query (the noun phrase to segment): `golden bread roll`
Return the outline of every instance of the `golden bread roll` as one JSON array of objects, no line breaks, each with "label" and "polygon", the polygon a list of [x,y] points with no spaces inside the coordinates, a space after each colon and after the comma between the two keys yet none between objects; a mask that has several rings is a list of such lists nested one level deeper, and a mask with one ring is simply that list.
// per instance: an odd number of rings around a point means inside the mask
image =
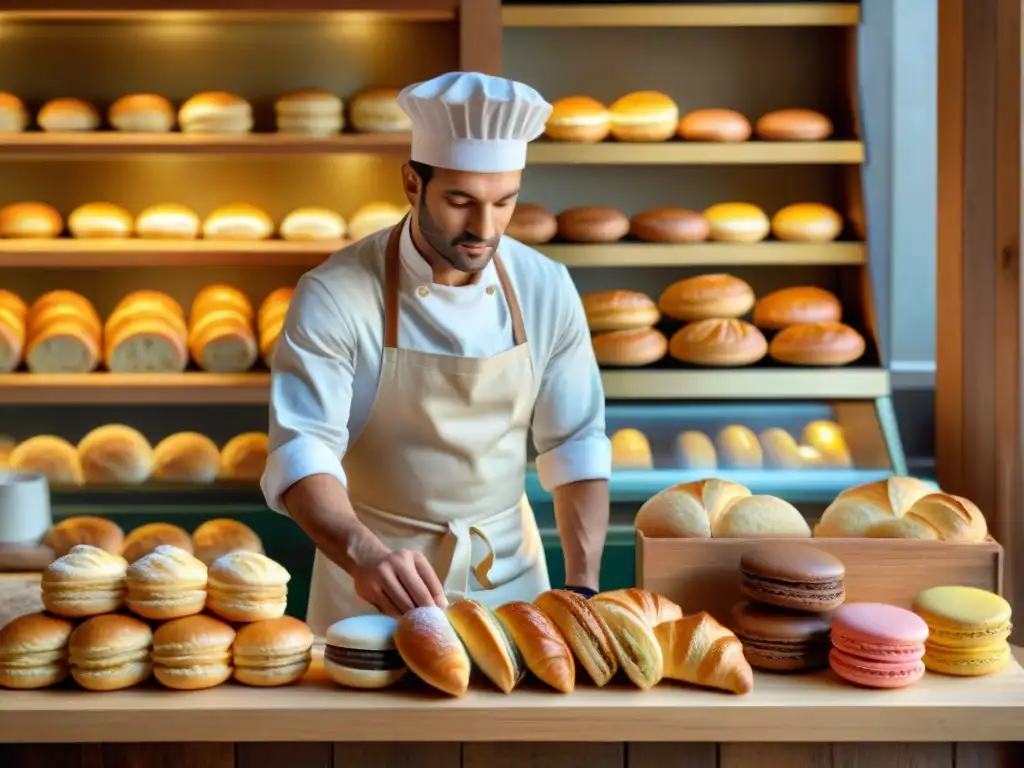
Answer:
[{"label": "golden bread roll", "polygon": [[294,291],[294,286],[285,286],[276,289],[266,296],[258,309],[257,318],[257,327],[262,330],[270,324],[284,319]]},{"label": "golden bread roll", "polygon": [[239,628],[232,647],[235,681],[246,685],[264,687],[287,685],[297,682],[305,676],[311,666],[314,635],[306,623],[288,616],[249,624]]},{"label": "golden bread roll", "polygon": [[161,239],[192,240],[198,237],[200,229],[200,220],[196,213],[186,206],[173,203],[164,203],[150,206],[144,209],[138,216],[135,223],[135,234],[142,239]]},{"label": "golden bread roll", "polygon": [[824,366],[836,366],[849,364],[861,358],[865,354],[866,344],[862,335],[850,326],[836,322],[792,324],[777,333],[767,351],[775,361],[795,365]]},{"label": "golden bread roll", "polygon": [[385,229],[391,229],[402,221],[408,209],[386,202],[372,202],[364,205],[357,209],[349,220],[349,235],[351,240],[356,241]]},{"label": "golden bread roll", "polygon": [[261,539],[249,526],[232,519],[214,519],[204,523],[194,530],[192,536],[195,556],[209,566],[224,555],[240,551],[256,552],[262,554],[264,551]]},{"label": "golden bread roll", "polygon": [[980,510],[973,502],[961,497],[944,493],[933,493],[918,499],[902,518],[906,520],[929,525],[937,532],[938,539],[945,541],[970,542],[974,543],[984,541],[988,536],[987,522]]},{"label": "golden bread roll", "polygon": [[931,540],[940,540],[940,535],[937,529],[923,519],[907,516],[902,518],[890,518],[873,523],[863,534],[865,538],[873,538]]},{"label": "golden bread roll", "polygon": [[833,125],[831,120],[823,114],[807,109],[782,109],[765,114],[756,122],[755,131],[760,138],[770,141],[822,141],[827,139],[833,134]]},{"label": "golden bread roll", "polygon": [[207,592],[207,567],[185,549],[171,545],[161,544],[143,556],[137,558],[129,565],[126,576],[126,605],[135,614],[154,621],[163,621],[201,613],[206,602]]},{"label": "golden bread roll", "polygon": [[763,495],[753,495],[733,502],[723,512],[712,529],[712,536],[716,538],[811,538],[811,530],[801,513],[789,503],[776,497]]},{"label": "golden bread roll", "polygon": [[68,218],[67,225],[71,236],[77,238],[113,238],[120,239],[132,237],[134,229],[134,218],[127,210],[114,204],[103,202],[95,202],[82,205],[72,211]]},{"label": "golden bread roll", "polygon": [[0,237],[7,238],[34,239],[50,239],[58,237],[64,229],[64,222],[59,212],[48,204],[36,202],[17,202],[0,207]]},{"label": "golden bread roll", "polygon": [[276,127],[278,132],[314,136],[328,136],[339,133],[344,127],[344,107],[343,100],[329,91],[321,89],[301,89],[279,96],[275,102]]},{"label": "golden bread roll", "polygon": [[743,142],[750,138],[753,129],[749,120],[739,112],[729,109],[703,109],[689,113],[680,119],[677,130],[678,136],[684,140],[702,142]]},{"label": "golden bread roll", "polygon": [[612,466],[616,469],[653,469],[654,464],[652,451],[650,443],[645,435],[637,429],[627,428],[616,431],[611,437],[612,459]]},{"label": "golden bread roll", "polygon": [[33,373],[87,373],[96,369],[100,362],[101,350],[99,338],[81,323],[73,320],[62,320],[57,322],[50,323],[36,334],[31,336],[26,348],[24,358],[29,371]]},{"label": "golden bread roll", "polygon": [[715,525],[728,506],[738,499],[750,497],[750,490],[741,485],[728,481],[716,479],[706,479],[700,481],[678,484],[660,492],[647,501],[639,510],[635,519],[635,529],[650,538],[710,538]]},{"label": "golden bread roll", "polygon": [[679,120],[679,110],[677,104],[668,96],[662,93],[653,91],[638,91],[619,98],[610,106],[611,130],[612,136],[621,141],[643,142],[666,141],[675,136]]},{"label": "golden bread roll", "polygon": [[804,459],[799,446],[791,434],[783,429],[774,427],[763,430],[759,436],[759,441],[764,453],[764,465],[769,468],[784,469],[798,469],[804,467]]},{"label": "golden bread roll", "polygon": [[713,442],[707,434],[699,431],[683,431],[676,439],[676,456],[682,468],[712,470],[717,468],[717,454]]},{"label": "golden bread roll", "polygon": [[186,431],[173,434],[165,438],[156,445],[153,452],[154,456],[153,478],[164,481],[196,483],[210,483],[217,479],[219,472],[220,452],[216,444],[209,438],[199,433]]},{"label": "golden bread roll", "polygon": [[353,96],[349,105],[349,116],[352,127],[356,132],[371,133],[383,133],[408,132],[412,130],[412,120],[398,103],[399,89],[389,88],[374,88],[361,91]]},{"label": "golden bread roll", "polygon": [[10,313],[12,316],[23,324],[27,323],[28,313],[28,305],[16,294],[4,289],[0,289],[0,309]]},{"label": "golden bread roll", "polygon": [[656,324],[660,318],[660,314],[653,300],[645,294],[639,292],[626,290],[609,290],[585,294],[582,299],[589,329],[593,332],[599,332],[647,328]]},{"label": "golden bread roll", "polygon": [[626,588],[599,593],[590,598],[590,603],[611,603],[631,611],[649,626],[653,627],[668,621],[673,621],[683,617],[682,607],[659,594],[638,588]]},{"label": "golden bread roll", "polygon": [[121,424],[110,424],[93,429],[82,438],[77,447],[85,481],[91,483],[139,484],[148,479],[153,469],[154,462],[153,451],[147,439],[137,430]]},{"label": "golden bread roll", "polygon": [[28,439],[17,445],[8,456],[8,466],[14,471],[44,475],[50,485],[77,485],[83,483],[83,474],[77,451],[73,445],[62,438],[50,435],[40,435]]},{"label": "golden bread roll", "polygon": [[853,487],[840,493],[823,513],[814,531],[816,537],[839,538],[862,537],[874,523],[902,517],[917,501],[933,492],[932,485],[915,478],[898,476]]},{"label": "golden bread roll", "polygon": [[129,318],[119,325],[117,332],[106,335],[104,356],[106,367],[111,373],[181,373],[188,367],[189,352],[178,326],[181,322],[162,317],[139,313],[141,315]]},{"label": "golden bread roll", "polygon": [[798,447],[803,463],[803,467],[807,469],[825,467],[826,465],[819,451],[812,446],[804,445]]},{"label": "golden bread roll", "polygon": [[602,601],[591,601],[592,605],[608,629],[611,644],[619,662],[619,666],[636,686],[642,690],[650,690],[662,679],[664,671],[664,661],[661,649],[650,625],[633,611],[614,602]]},{"label": "golden bread roll", "polygon": [[269,452],[267,434],[259,432],[251,432],[238,435],[230,440],[223,448],[221,452],[220,477],[227,480],[246,481],[259,481],[263,473]]},{"label": "golden bread roll", "polygon": [[125,596],[127,563],[123,557],[89,545],[76,545],[66,554],[54,560],[44,569],[41,579],[42,603],[49,613],[67,618],[81,618],[116,611],[124,604]]},{"label": "golden bread roll", "polygon": [[823,243],[834,241],[843,231],[843,218],[839,213],[829,206],[817,203],[795,203],[782,208],[772,217],[771,226],[773,236],[781,241]]},{"label": "golden bread roll", "polygon": [[722,429],[718,434],[716,440],[718,455],[723,466],[735,469],[761,469],[764,464],[764,456],[762,447],[755,433],[747,427],[740,425],[731,425]]},{"label": "golden bread roll", "polygon": [[704,214],[710,225],[710,239],[719,242],[742,244],[752,244],[764,240],[769,234],[771,227],[769,217],[758,207],[748,203],[733,202],[735,203],[718,203],[704,210]]},{"label": "golden bread roll", "polygon": [[27,318],[27,325],[30,335],[38,330],[38,322],[40,317],[54,308],[69,305],[73,306],[83,317],[83,321],[98,335],[101,330],[100,318],[93,304],[81,294],[67,290],[59,289],[46,292],[33,301],[29,310]]},{"label": "golden bread roll", "polygon": [[649,365],[664,358],[668,349],[668,340],[661,332],[653,328],[637,329],[600,333],[592,337],[592,342],[596,360],[600,365],[620,367],[633,367]]},{"label": "golden bread roll", "polygon": [[768,342],[760,331],[750,323],[735,319],[707,319],[690,323],[677,331],[671,338],[668,351],[672,357],[682,362],[705,366],[728,367],[751,365],[763,359],[768,350]]},{"label": "golden bread roll", "polygon": [[557,627],[580,662],[598,687],[602,687],[612,680],[620,665],[613,646],[608,627],[589,601],[578,594],[564,590],[549,590],[539,595],[534,603]]},{"label": "golden bread roll", "polygon": [[682,208],[660,207],[639,213],[631,219],[629,235],[638,240],[659,243],[694,243],[706,240],[710,232],[710,224],[702,213]]},{"label": "golden bread roll", "polygon": [[157,320],[163,322],[177,338],[183,341],[187,338],[187,328],[180,305],[169,296],[156,291],[136,291],[121,300],[104,323],[103,334],[108,339],[119,334],[129,325],[140,320]]},{"label": "golden bread roll", "polygon": [[277,562],[259,552],[237,549],[218,558],[209,566],[207,608],[222,618],[235,622],[249,622],[280,618],[285,612],[287,604],[287,585],[291,577],[289,572]]},{"label": "golden bread roll", "polygon": [[427,684],[451,696],[458,697],[464,695],[468,689],[472,664],[465,647],[445,611],[434,606],[415,608],[400,618],[394,636],[395,646],[409,669]]},{"label": "golden bread roll", "polygon": [[294,241],[315,242],[341,240],[347,235],[347,226],[343,218],[333,211],[324,208],[312,207],[304,207],[293,210],[282,221],[279,227],[279,234],[285,241]]},{"label": "golden bread roll", "polygon": [[232,309],[212,311],[199,318],[190,328],[188,345],[192,358],[198,367],[210,373],[242,373],[252,368],[259,356],[258,342],[251,324],[243,315]]},{"label": "golden bread roll", "polygon": [[125,538],[124,547],[121,553],[125,560],[130,564],[152,553],[160,546],[166,546],[192,554],[192,537],[181,527],[167,523],[150,523],[138,527],[130,531]]},{"label": "golden bread roll", "polygon": [[223,310],[232,310],[239,313],[248,321],[252,322],[254,315],[253,307],[246,294],[237,288],[226,284],[210,284],[201,289],[194,297],[189,314],[189,323],[194,324],[205,315],[214,311]]},{"label": "golden bread roll", "polygon": [[199,690],[213,688],[227,681],[233,673],[231,648],[237,633],[229,624],[207,615],[190,615],[170,620],[160,625],[154,633],[152,643],[153,676],[164,686],[173,690]]},{"label": "golden bread roll", "polygon": [[273,364],[273,359],[277,346],[278,342],[283,331],[284,320],[283,317],[275,321],[273,321],[259,332],[258,346],[260,358],[267,368],[271,368]]},{"label": "golden bread roll", "polygon": [[571,242],[584,243],[611,243],[620,240],[628,234],[630,226],[629,219],[622,213],[614,208],[598,206],[585,206],[565,210],[557,216],[558,232],[560,237]]},{"label": "golden bread roll", "polygon": [[43,105],[37,116],[37,123],[42,130],[48,132],[83,132],[96,130],[100,125],[100,116],[94,106],[88,102],[77,98],[56,98]]},{"label": "golden bread roll", "polygon": [[755,297],[752,287],[743,280],[728,274],[705,274],[677,281],[665,289],[658,300],[658,309],[668,317],[686,322],[718,318],[736,318],[747,314],[754,305]]},{"label": "golden bread roll", "polygon": [[157,304],[165,309],[180,320],[184,321],[185,315],[181,305],[167,293],[150,289],[143,289],[133,291],[127,294],[115,305],[111,316],[123,310],[137,306],[148,305],[152,303]]},{"label": "golden bread roll", "polygon": [[44,536],[43,544],[53,550],[57,557],[62,557],[70,552],[73,547],[79,545],[93,546],[115,555],[120,555],[124,542],[124,531],[115,523],[104,518],[93,516],[74,516],[65,519],[51,526]]},{"label": "golden bread roll", "polygon": [[[68,677],[69,671],[68,650],[69,638],[75,626],[72,622],[40,612],[19,615],[0,627],[0,688],[19,690],[43,689],[58,684]],[[0,112],[0,130],[3,126],[2,116]]]},{"label": "golden bread roll", "polygon": [[838,298],[832,292],[813,286],[796,286],[778,290],[761,297],[754,306],[753,319],[754,324],[762,329],[777,330],[793,325],[808,323],[839,322],[842,317],[842,306]]},{"label": "golden bread roll", "polygon": [[255,241],[269,239],[274,234],[274,223],[267,213],[258,207],[245,203],[231,203],[217,208],[207,216],[202,225],[202,234],[205,239],[216,240]]},{"label": "golden bread roll", "polygon": [[853,468],[853,459],[843,434],[842,428],[834,422],[823,420],[818,420],[806,424],[802,432],[802,443],[812,448],[820,455],[822,463],[826,466],[840,468]]},{"label": "golden bread roll", "polygon": [[575,662],[571,650],[555,625],[540,609],[530,603],[520,602],[509,602],[497,608],[495,613],[519,650],[529,671],[541,681],[562,693],[572,693],[575,685]]},{"label": "golden bread roll", "polygon": [[248,101],[236,95],[222,91],[210,91],[199,93],[191,97],[183,103],[178,112],[178,120],[182,133],[215,133],[242,134],[250,132],[253,126],[253,117],[252,108]]},{"label": "golden bread roll", "polygon": [[545,127],[545,133],[548,138],[557,141],[586,142],[599,142],[608,137],[611,129],[611,116],[606,106],[595,99],[585,96],[570,96],[553,101],[552,110]]},{"label": "golden bread roll", "polygon": [[111,106],[108,112],[108,121],[115,130],[130,132],[153,132],[160,133],[173,131],[177,117],[172,103],[162,96],[154,94],[130,94],[117,99]]},{"label": "golden bread roll", "polygon": [[22,360],[26,339],[26,330],[24,321],[11,311],[0,306],[0,373],[9,373],[15,370],[20,364]]},{"label": "golden bread roll", "polygon": [[472,599],[464,598],[449,605],[446,611],[447,616],[470,656],[471,660],[498,689],[507,694],[519,684],[525,675],[526,669],[522,656],[511,637],[493,611]]},{"label": "golden bread roll", "polygon": [[26,326],[26,337],[32,339],[40,336],[47,332],[50,327],[61,324],[71,323],[77,326],[92,339],[97,341],[102,337],[103,329],[99,322],[98,315],[88,309],[86,304],[75,299],[64,302],[49,302],[45,304],[34,304],[28,318],[28,322]]},{"label": "golden bread roll", "polygon": [[706,612],[702,612],[656,626],[654,631],[664,656],[664,678],[691,684],[723,690],[742,696],[753,690],[753,672],[745,657],[741,641]]},{"label": "golden bread roll", "polygon": [[0,92],[0,133],[21,133],[31,124],[31,117],[23,101],[14,94],[6,92]]},{"label": "golden bread roll", "polygon": [[153,666],[150,657],[153,634],[152,630],[147,623],[131,616],[116,614],[94,616],[76,627],[69,640],[68,649],[72,678],[82,688],[93,691],[110,691],[126,689],[145,682],[151,677]]},{"label": "golden bread roll", "polygon": [[504,234],[526,244],[540,244],[548,242],[554,238],[558,231],[558,222],[555,216],[542,206],[534,204],[517,204]]}]

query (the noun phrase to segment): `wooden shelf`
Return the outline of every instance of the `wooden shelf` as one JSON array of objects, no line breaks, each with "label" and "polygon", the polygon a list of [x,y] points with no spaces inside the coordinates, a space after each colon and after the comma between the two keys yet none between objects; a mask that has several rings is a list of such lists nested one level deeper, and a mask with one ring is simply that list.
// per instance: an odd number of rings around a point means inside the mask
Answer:
[{"label": "wooden shelf", "polygon": [[573,143],[569,142],[537,141],[529,145],[528,162],[534,164],[663,164],[707,165],[862,164],[865,160],[864,144],[858,141],[796,142],[775,142],[755,141],[736,143],[670,141],[649,143],[627,142]]},{"label": "wooden shelf", "polygon": [[590,267],[726,266],[861,265],[866,263],[866,245],[859,242],[843,242],[820,244],[809,244],[772,241],[749,245],[718,243],[680,244],[621,243],[592,245],[559,243],[534,246],[547,256],[569,267],[585,268]]},{"label": "wooden shelf", "polygon": [[87,158],[141,154],[247,155],[254,156],[344,154],[407,155],[410,147],[410,137],[408,133],[385,134],[340,134],[336,136],[320,138],[278,133],[227,134],[133,133],[110,131],[64,133],[30,132],[0,135],[0,157],[7,159],[24,159],[54,157]]},{"label": "wooden shelf", "polygon": [[309,14],[359,14],[361,18],[385,17],[413,21],[448,20],[455,18],[459,0],[93,0],[87,4],[76,0],[0,0],[0,19],[54,20],[59,19],[103,19],[126,20],[162,18],[188,14],[191,19],[196,13],[214,19],[277,19],[283,16],[309,19]]},{"label": "wooden shelf", "polygon": [[772,3],[744,4],[716,3],[643,6],[631,3],[591,5],[506,6],[502,8],[502,22],[505,27],[736,27],[853,26],[860,23],[860,7],[858,3],[806,3]]},{"label": "wooden shelf", "polygon": [[177,374],[117,374],[98,372],[87,374],[38,374],[20,373],[0,375],[0,405],[36,404],[48,405],[67,404],[142,404],[165,405],[200,404],[267,404],[269,389],[269,373],[215,374],[192,372]]},{"label": "wooden shelf", "polygon": [[132,239],[124,240],[79,240],[63,238],[54,240],[0,240],[0,268],[50,268],[71,269],[220,266],[259,267],[284,266],[311,267],[320,264],[328,255],[347,245],[348,241],[312,242],[292,242],[272,240],[254,242],[149,240]]}]

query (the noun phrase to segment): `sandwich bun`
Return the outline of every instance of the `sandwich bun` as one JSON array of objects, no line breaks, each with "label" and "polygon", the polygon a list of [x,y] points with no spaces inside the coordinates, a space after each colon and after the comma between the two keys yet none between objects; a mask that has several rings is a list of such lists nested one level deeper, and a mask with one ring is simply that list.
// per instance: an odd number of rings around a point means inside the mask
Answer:
[{"label": "sandwich bun", "polygon": [[259,552],[243,550],[236,550],[219,557],[209,566],[207,608],[221,618],[235,622],[249,622],[280,618],[285,612],[287,605],[287,585],[291,578],[289,572],[277,562]]},{"label": "sandwich bun", "polygon": [[153,634],[149,624],[131,616],[117,614],[94,616],[80,625],[70,635],[68,646],[72,677],[80,687],[93,691],[109,691],[125,689],[146,681],[151,676],[153,667],[150,657]]},{"label": "sandwich bun", "polygon": [[73,238],[130,238],[134,230],[134,218],[127,210],[114,204],[103,202],[86,203],[72,211],[68,218],[68,230]]},{"label": "sandwich bun", "polygon": [[53,550],[57,558],[66,555],[75,545],[89,545],[120,556],[124,542],[124,532],[117,524],[104,518],[93,516],[74,516],[65,519],[51,526],[44,536],[43,544]]},{"label": "sandwich bun", "polygon": [[589,329],[593,332],[617,331],[651,327],[660,320],[660,314],[653,300],[645,294],[639,292],[626,290],[610,290],[584,294],[582,301]]},{"label": "sandwich bun", "polygon": [[42,130],[48,132],[84,132],[96,130],[100,125],[100,118],[99,114],[93,105],[81,99],[73,98],[57,98],[48,102],[42,107],[37,116],[37,123]]},{"label": "sandwich bun", "polygon": [[200,229],[200,220],[196,213],[186,206],[174,203],[165,203],[147,207],[138,216],[135,223],[135,231],[137,236],[143,239],[163,239],[192,240],[198,237]]},{"label": "sandwich bun", "polygon": [[564,211],[557,216],[558,234],[567,241],[581,243],[611,243],[620,240],[628,234],[630,227],[629,219],[622,213],[614,208],[598,206],[583,206]]},{"label": "sandwich bun", "polygon": [[703,212],[710,222],[710,237],[712,241],[742,244],[750,244],[759,242],[769,235],[771,226],[767,215],[757,206],[746,203],[719,203],[709,207]]},{"label": "sandwich bun", "polygon": [[729,318],[740,317],[748,313],[755,303],[755,296],[752,287],[741,279],[728,274],[705,274],[677,281],[664,290],[658,301],[658,309],[669,318],[686,322],[716,318]]},{"label": "sandwich bun", "polygon": [[611,135],[619,141],[643,142],[666,141],[676,136],[679,119],[679,109],[675,102],[668,96],[662,93],[653,91],[639,91],[622,96],[610,106],[611,128]]},{"label": "sandwich bun", "polygon": [[548,242],[554,238],[558,231],[558,222],[555,216],[542,206],[534,204],[517,204],[504,234],[526,244],[540,244]]},{"label": "sandwich bun", "polygon": [[806,109],[784,109],[767,113],[756,122],[755,131],[760,138],[769,141],[822,141],[830,138],[833,132],[833,125],[831,120],[821,113]]},{"label": "sandwich bun", "polygon": [[287,685],[302,680],[311,665],[314,635],[306,623],[289,616],[247,624],[237,630],[232,647],[235,680],[246,685],[263,687]]},{"label": "sandwich bun", "polygon": [[69,675],[68,644],[74,625],[69,621],[40,612],[23,615],[12,620],[0,629],[0,688],[19,690],[39,689],[58,684]]},{"label": "sandwich bun", "polygon": [[233,552],[244,551],[263,553],[264,551],[261,539],[249,526],[232,519],[214,519],[201,524],[192,534],[194,552],[196,557],[209,566],[222,557]]},{"label": "sandwich bun", "polygon": [[677,131],[680,138],[690,141],[703,142],[742,142],[750,139],[752,127],[748,119],[739,112],[728,109],[704,109],[692,112],[682,117],[679,122]]},{"label": "sandwich bun", "polygon": [[669,354],[678,361],[702,366],[729,367],[750,365],[763,359],[768,351],[768,343],[761,331],[751,324],[741,320],[712,318],[689,323],[674,334],[669,342]]},{"label": "sandwich bun", "polygon": [[153,478],[164,481],[196,483],[210,483],[216,480],[219,472],[220,452],[215,443],[204,435],[194,432],[179,432],[166,437],[156,445],[153,451]]},{"label": "sandwich bun", "polygon": [[849,364],[861,358],[867,349],[864,337],[850,326],[837,322],[817,322],[791,325],[778,332],[772,340],[768,352],[773,359],[779,362],[795,365],[822,366],[836,366]]},{"label": "sandwich bun", "polygon": [[346,687],[360,689],[382,689],[393,685],[406,675],[407,667],[396,647],[394,639],[398,624],[395,619],[381,615],[363,615],[340,620],[327,629],[324,655],[324,670],[335,683]]},{"label": "sandwich bun", "polygon": [[232,203],[217,208],[207,216],[202,225],[203,238],[215,240],[255,241],[269,239],[274,234],[274,223],[268,214],[258,207],[245,203]]},{"label": "sandwich bun", "polygon": [[242,134],[250,132],[253,126],[252,108],[248,101],[236,95],[222,91],[210,91],[196,94],[183,103],[179,110],[178,121],[183,133],[219,133]]},{"label": "sandwich bun", "polygon": [[761,297],[754,306],[753,321],[758,327],[769,330],[780,330],[793,324],[839,322],[842,317],[842,306],[838,298],[830,291],[812,286],[796,286],[778,290]]},{"label": "sandwich bun", "polygon": [[279,234],[285,241],[304,241],[308,242],[341,240],[347,235],[347,226],[343,218],[335,212],[324,208],[310,207],[302,207],[294,210],[285,216],[279,227]]},{"label": "sandwich bun", "polygon": [[85,481],[89,483],[139,484],[148,479],[152,471],[154,460],[152,447],[144,436],[133,428],[118,424],[111,424],[96,428],[83,437],[77,447]]},{"label": "sandwich bun", "polygon": [[153,634],[152,643],[153,674],[160,683],[166,687],[178,690],[198,690],[212,688],[228,680],[232,675],[232,645],[236,637],[236,631],[226,623],[208,615],[193,615],[171,620],[159,626]]},{"label": "sandwich bun", "polygon": [[127,593],[126,604],[133,613],[151,620],[163,621],[197,614],[201,612],[206,601],[207,569],[205,565],[186,550],[174,546],[160,545],[148,554],[134,561],[128,568],[126,578]]},{"label": "sandwich bun", "polygon": [[130,531],[126,536],[122,553],[124,558],[131,563],[153,552],[160,546],[170,546],[192,554],[192,539],[188,532],[178,526],[167,523],[150,523],[138,527]]},{"label": "sandwich bun", "polygon": [[80,460],[76,449],[72,444],[60,437],[49,435],[40,435],[28,439],[17,445],[8,456],[8,464],[10,469],[15,471],[43,475],[51,486],[81,485],[84,481]]},{"label": "sandwich bun", "polygon": [[89,545],[76,545],[66,554],[53,561],[44,569],[41,579],[42,604],[49,613],[67,618],[82,618],[117,611],[125,602],[126,572],[128,565],[123,557]]},{"label": "sandwich bun", "polygon": [[771,219],[772,233],[776,239],[785,241],[822,243],[834,241],[843,231],[843,217],[829,206],[817,203],[795,203],[782,208]]},{"label": "sandwich bun", "polygon": [[374,88],[362,91],[353,96],[349,105],[349,119],[354,130],[358,132],[381,133],[408,132],[412,130],[412,120],[398,103],[399,90],[391,88]]},{"label": "sandwich bun", "polygon": [[130,132],[151,132],[160,133],[172,131],[175,125],[176,117],[175,110],[171,102],[162,96],[151,94],[130,94],[117,99],[111,106],[108,113],[108,121],[115,130]]},{"label": "sandwich bun", "polygon": [[63,232],[64,222],[59,212],[48,204],[37,202],[20,202],[7,205],[0,209],[0,237],[7,238],[38,239],[49,239],[57,237]]},{"label": "sandwich bun", "polygon": [[694,243],[706,240],[710,232],[710,223],[702,213],[680,208],[663,207],[648,210],[638,214],[631,219],[629,234],[638,240],[659,243]]},{"label": "sandwich bun", "polygon": [[548,138],[557,141],[586,142],[599,142],[608,137],[611,129],[611,117],[607,107],[595,99],[585,96],[570,96],[555,101],[552,105],[552,111],[546,123],[545,132]]},{"label": "sandwich bun", "polygon": [[668,350],[668,341],[663,333],[653,328],[642,328],[638,329],[615,331],[596,334],[592,339],[595,357],[600,366],[633,367],[649,365],[664,358]]},{"label": "sandwich bun", "polygon": [[0,92],[0,133],[21,133],[31,124],[31,117],[23,101],[14,94],[7,92]]}]

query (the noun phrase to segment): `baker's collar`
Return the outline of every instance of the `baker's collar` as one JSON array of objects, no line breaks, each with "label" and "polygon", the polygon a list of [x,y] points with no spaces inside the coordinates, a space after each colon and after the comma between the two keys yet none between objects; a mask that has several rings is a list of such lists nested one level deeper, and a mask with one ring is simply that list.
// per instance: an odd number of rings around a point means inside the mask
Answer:
[{"label": "baker's collar", "polygon": [[[399,248],[400,256],[403,266],[417,282],[429,284],[433,283],[433,270],[428,261],[420,254],[413,241],[411,233],[412,220],[410,215],[406,220],[400,238]],[[493,260],[485,269],[473,275],[467,286],[457,286],[464,287],[480,285],[490,277],[494,269]],[[456,286],[444,286],[454,288]]]}]

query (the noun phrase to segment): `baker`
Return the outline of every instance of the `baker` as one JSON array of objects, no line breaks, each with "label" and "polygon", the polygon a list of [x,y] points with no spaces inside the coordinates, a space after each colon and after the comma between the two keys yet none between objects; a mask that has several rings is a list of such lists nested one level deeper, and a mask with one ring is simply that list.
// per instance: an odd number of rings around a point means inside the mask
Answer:
[{"label": "baker", "polygon": [[272,364],[269,459],[261,483],[269,506],[292,517],[317,546],[307,620],[318,636],[340,618],[376,612],[394,615],[468,596],[495,607],[511,600],[531,601],[550,585],[541,539],[524,491],[528,435],[532,433],[540,482],[551,492],[565,556],[566,586],[589,595],[596,590],[609,513],[610,444],[605,433],[604,395],[580,298],[565,267],[503,235],[518,200],[528,142],[541,135],[551,107],[536,91],[520,83],[475,73],[451,73],[403,89],[398,101],[413,123],[411,160],[402,166],[402,183],[412,209],[401,223],[342,249],[298,281]]}]

